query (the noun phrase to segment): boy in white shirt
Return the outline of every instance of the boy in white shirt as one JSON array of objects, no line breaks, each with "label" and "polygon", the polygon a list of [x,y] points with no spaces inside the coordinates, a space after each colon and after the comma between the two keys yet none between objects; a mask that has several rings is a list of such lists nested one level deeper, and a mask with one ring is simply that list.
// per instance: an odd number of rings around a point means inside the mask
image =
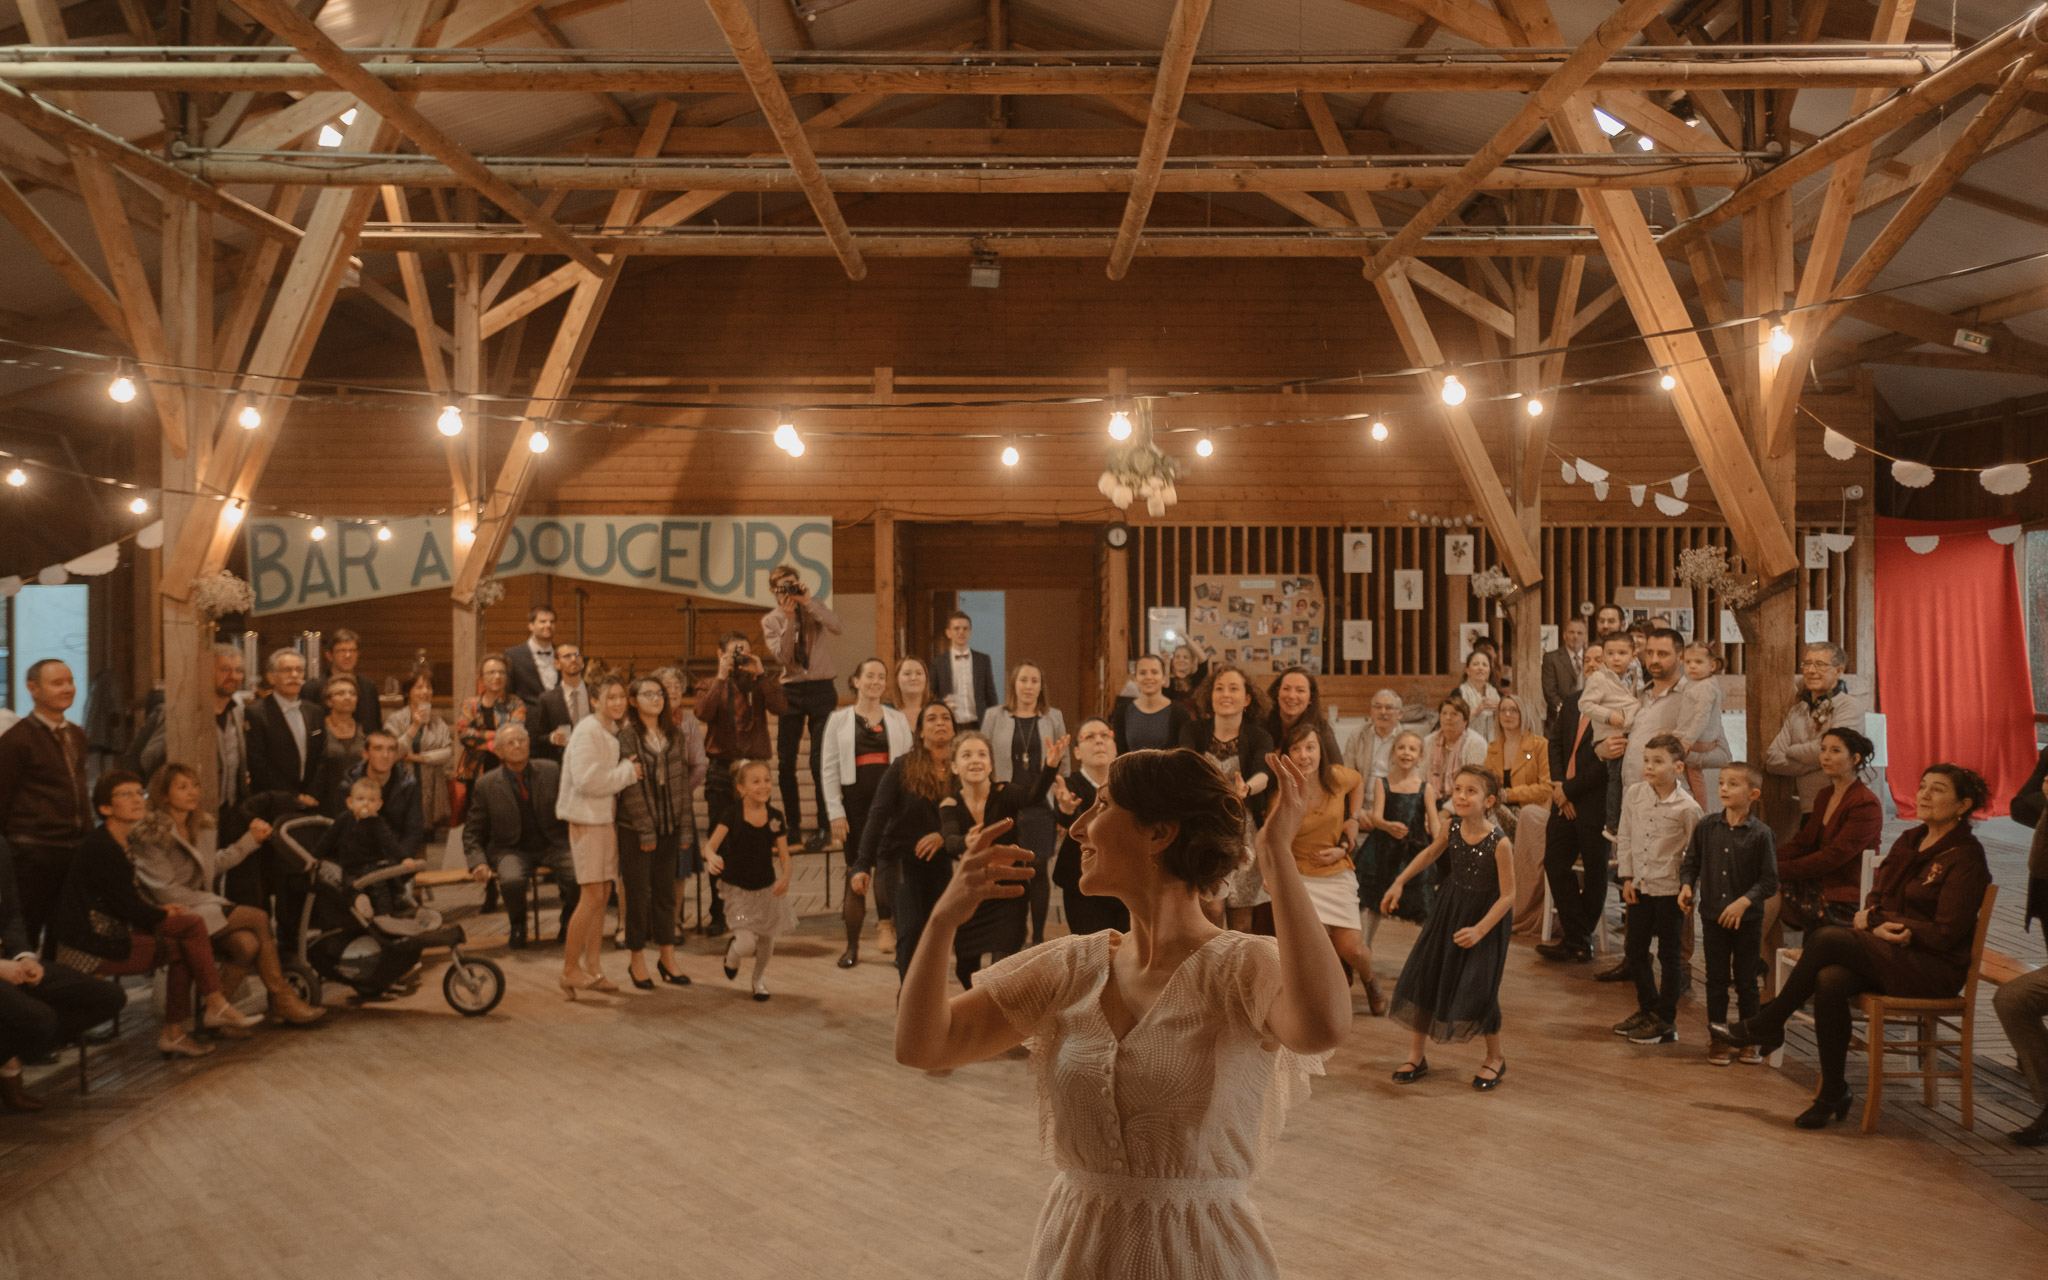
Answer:
[{"label": "boy in white shirt", "polygon": [[[1703,815],[1701,807],[1677,781],[1684,756],[1683,743],[1673,734],[1658,734],[1644,746],[1643,780],[1628,789],[1622,810],[1615,862],[1626,908],[1625,954],[1637,989],[1638,1011],[1613,1029],[1636,1044],[1674,1044],[1676,1005],[1684,973],[1681,945],[1685,915],[1680,897],[1682,861],[1693,831]],[[1662,982],[1654,979],[1649,954],[1655,939]]]},{"label": "boy in white shirt", "polygon": [[[1626,735],[1632,727],[1640,704],[1627,682],[1627,674],[1635,659],[1634,642],[1626,632],[1610,634],[1602,642],[1602,667],[1586,678],[1579,702],[1580,713],[1589,723],[1589,735],[1596,745],[1618,734]],[[1623,790],[1622,771],[1617,760],[1609,769],[1603,836],[1611,841],[1616,837]]]}]

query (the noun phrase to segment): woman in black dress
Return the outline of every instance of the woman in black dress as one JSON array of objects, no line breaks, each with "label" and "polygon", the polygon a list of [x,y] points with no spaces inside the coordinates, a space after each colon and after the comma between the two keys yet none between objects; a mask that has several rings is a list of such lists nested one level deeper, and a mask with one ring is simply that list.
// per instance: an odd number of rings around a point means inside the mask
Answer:
[{"label": "woman in black dress", "polygon": [[1137,659],[1133,669],[1133,680],[1139,691],[1136,696],[1119,696],[1112,709],[1109,724],[1114,734],[1116,754],[1142,749],[1174,750],[1192,716],[1184,701],[1175,701],[1166,694],[1167,677],[1165,663],[1155,654],[1146,654]]},{"label": "woman in black dress", "polygon": [[[955,742],[952,766],[958,789],[938,806],[948,865],[965,853],[971,832],[1002,820],[1016,821],[1020,813],[1042,804],[1067,750],[1068,739],[1062,736],[1045,749],[1043,763],[1035,775],[1004,782],[994,778],[994,755],[988,739],[975,731],[961,735]],[[1028,901],[1023,897],[985,900],[955,938],[956,971],[964,988],[969,985],[985,954],[998,961],[1024,949]]]},{"label": "woman in black dress", "polygon": [[949,704],[938,700],[925,703],[917,723],[918,745],[890,764],[877,785],[849,882],[851,891],[865,896],[880,868],[895,877],[896,963],[900,976],[907,970],[930,910],[952,875],[952,858],[946,857],[937,805],[952,793],[950,766],[956,726]]},{"label": "woman in black dress", "polygon": [[1080,887],[1082,852],[1069,829],[1073,818],[1090,810],[1100,789],[1107,785],[1110,767],[1119,753],[1112,727],[1102,719],[1092,718],[1080,724],[1074,746],[1078,768],[1054,783],[1054,805],[1062,817],[1061,842],[1052,871],[1052,882],[1061,889],[1064,914],[1073,934],[1129,930],[1129,908],[1116,897],[1086,895]]},{"label": "woman in black dress", "polygon": [[[1212,666],[1209,675],[1190,700],[1190,709],[1196,717],[1183,731],[1178,746],[1204,754],[1225,774],[1247,807],[1247,848],[1264,819],[1266,791],[1270,781],[1265,758],[1275,747],[1262,725],[1265,711],[1258,692],[1242,669],[1229,665]],[[1270,903],[1255,859],[1247,859],[1228,881],[1226,898],[1212,909],[1217,912],[1227,905],[1229,927],[1246,932],[1271,933],[1270,910],[1258,911]],[[1224,923],[1225,916],[1212,914],[1217,923]]]}]

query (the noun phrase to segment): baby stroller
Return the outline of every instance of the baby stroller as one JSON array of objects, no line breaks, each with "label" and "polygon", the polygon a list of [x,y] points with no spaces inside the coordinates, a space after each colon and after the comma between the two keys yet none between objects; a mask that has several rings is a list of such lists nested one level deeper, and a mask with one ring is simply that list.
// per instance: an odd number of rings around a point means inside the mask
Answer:
[{"label": "baby stroller", "polygon": [[400,866],[382,867],[348,881],[339,864],[316,859],[309,849],[333,820],[310,814],[281,822],[273,833],[276,844],[301,860],[313,883],[303,908],[296,954],[285,965],[287,977],[307,1001],[319,1004],[323,979],[348,985],[361,1000],[384,1000],[415,993],[420,985],[425,948],[450,947],[452,962],[441,983],[449,1006],[466,1017],[483,1016],[498,1005],[506,988],[502,969],[491,959],[464,956],[461,947],[467,936],[460,925],[443,925],[438,911],[422,908],[412,918],[373,914],[367,887],[414,873]]}]

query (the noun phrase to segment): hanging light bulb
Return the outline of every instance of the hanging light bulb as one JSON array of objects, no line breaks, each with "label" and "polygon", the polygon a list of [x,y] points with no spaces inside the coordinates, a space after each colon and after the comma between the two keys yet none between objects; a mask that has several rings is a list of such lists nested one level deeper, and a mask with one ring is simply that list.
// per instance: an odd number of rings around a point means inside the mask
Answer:
[{"label": "hanging light bulb", "polygon": [[126,404],[135,400],[137,396],[137,388],[132,379],[125,374],[120,374],[109,384],[108,393],[111,399],[118,403]]},{"label": "hanging light bulb", "polygon": [[466,519],[456,523],[455,532],[458,543],[465,544],[473,542],[476,532],[474,522]]},{"label": "hanging light bulb", "polygon": [[136,515],[146,514],[149,509],[149,504],[146,498],[138,496],[129,502],[129,510]]},{"label": "hanging light bulb", "polygon": [[377,540],[381,542],[389,542],[392,538],[392,533],[388,525],[378,525],[375,536]]},{"label": "hanging light bulb", "polygon": [[1456,374],[1445,376],[1441,390],[1442,401],[1448,405],[1456,406],[1463,403],[1467,397],[1467,391]]},{"label": "hanging light bulb", "polygon": [[245,505],[239,501],[230,501],[225,506],[222,514],[223,522],[231,528],[240,524],[246,513]]},{"label": "hanging light bulb", "polygon": [[1019,453],[1014,445],[1006,445],[1003,449],[1001,455],[1001,462],[1007,467],[1013,467],[1017,465],[1020,459]]},{"label": "hanging light bulb", "polygon": [[1198,455],[1205,458],[1214,455],[1214,446],[1210,438],[1206,435],[1197,440],[1196,451]]},{"label": "hanging light bulb", "polygon": [[27,482],[27,476],[23,468],[17,467],[10,470],[6,476],[6,480],[9,485],[18,488],[24,486]]},{"label": "hanging light bulb", "polygon": [[543,454],[550,448],[550,441],[545,431],[536,428],[528,438],[528,447],[534,454]]},{"label": "hanging light bulb", "polygon": [[1383,442],[1387,440],[1389,435],[1389,429],[1383,421],[1375,420],[1372,425],[1370,431],[1371,438],[1376,442]]},{"label": "hanging light bulb", "polygon": [[1108,423],[1108,432],[1112,439],[1120,441],[1129,439],[1134,431],[1129,414],[1121,408],[1111,414]]},{"label": "hanging light bulb", "polygon": [[1675,376],[1671,372],[1667,371],[1661,374],[1659,382],[1660,387],[1666,391],[1671,391],[1676,387],[1677,383]]},{"label": "hanging light bulb", "polygon": [[803,456],[807,447],[801,436],[793,436],[792,440],[786,451],[793,458],[799,458]]},{"label": "hanging light bulb", "polygon": [[262,423],[261,413],[252,405],[246,405],[238,412],[237,421],[244,430],[254,430],[260,427]]},{"label": "hanging light bulb", "polygon": [[454,437],[460,434],[465,426],[460,408],[452,404],[444,407],[439,414],[436,424],[438,431],[446,437]]},{"label": "hanging light bulb", "polygon": [[1528,415],[1533,418],[1539,417],[1544,413],[1545,407],[1543,401],[1539,398],[1531,397],[1527,402],[1525,407]]},{"label": "hanging light bulb", "polygon": [[1772,351],[1781,356],[1788,354],[1792,351],[1795,340],[1781,321],[1773,324],[1769,331],[1769,343]]},{"label": "hanging light bulb", "polygon": [[318,137],[318,145],[323,148],[332,149],[340,147],[343,142],[343,134],[331,124],[326,124],[321,127]]},{"label": "hanging light bulb", "polygon": [[327,531],[325,526],[321,524],[316,524],[309,532],[310,539],[315,542],[324,541],[327,535]]},{"label": "hanging light bulb", "polygon": [[786,452],[790,450],[798,443],[799,439],[793,424],[785,420],[776,427],[773,436],[774,444]]}]

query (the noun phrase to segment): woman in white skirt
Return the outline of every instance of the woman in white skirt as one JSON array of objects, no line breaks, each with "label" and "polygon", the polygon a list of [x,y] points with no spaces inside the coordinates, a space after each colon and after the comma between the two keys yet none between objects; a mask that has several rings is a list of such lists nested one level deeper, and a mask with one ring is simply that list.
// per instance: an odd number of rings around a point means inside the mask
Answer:
[{"label": "woman in white skirt", "polygon": [[1364,792],[1362,774],[1338,762],[1339,749],[1326,720],[1305,717],[1284,734],[1283,752],[1305,773],[1307,811],[1290,847],[1318,919],[1327,929],[1338,957],[1359,974],[1373,1015],[1382,1016],[1388,1010],[1385,996],[1373,975],[1372,958],[1359,927],[1358,883],[1352,854],[1363,819]]},{"label": "woman in white skirt", "polygon": [[565,750],[556,811],[569,827],[570,848],[579,894],[566,934],[561,989],[571,1001],[581,989],[613,993],[620,989],[603,975],[599,963],[603,922],[612,882],[618,879],[614,797],[641,778],[638,760],[622,760],[617,732],[629,704],[623,680],[609,676],[600,683],[591,700],[592,712],[575,726]]},{"label": "woman in white skirt", "polygon": [[1201,908],[1242,856],[1243,804],[1213,764],[1191,751],[1139,750],[1117,759],[1092,808],[1075,818],[1083,892],[1117,897],[1130,908],[1131,930],[1062,936],[982,970],[971,989],[949,998],[947,973],[955,932],[986,898],[1017,898],[1033,870],[1028,850],[996,846],[1010,823],[990,823],[972,841],[932,914],[900,995],[895,1041],[898,1062],[927,1070],[965,1066],[1029,1041],[1045,1147],[1058,1169],[1039,1218],[1027,1274],[1037,1280],[1091,1280],[1095,1277],[1274,1277],[1279,1269],[1249,1185],[1275,1144],[1282,1122],[1352,1024],[1344,979],[1289,851],[1303,815],[1304,772],[1283,756],[1263,762],[1277,782],[1257,853],[1273,903],[1276,937],[1219,929]]}]

